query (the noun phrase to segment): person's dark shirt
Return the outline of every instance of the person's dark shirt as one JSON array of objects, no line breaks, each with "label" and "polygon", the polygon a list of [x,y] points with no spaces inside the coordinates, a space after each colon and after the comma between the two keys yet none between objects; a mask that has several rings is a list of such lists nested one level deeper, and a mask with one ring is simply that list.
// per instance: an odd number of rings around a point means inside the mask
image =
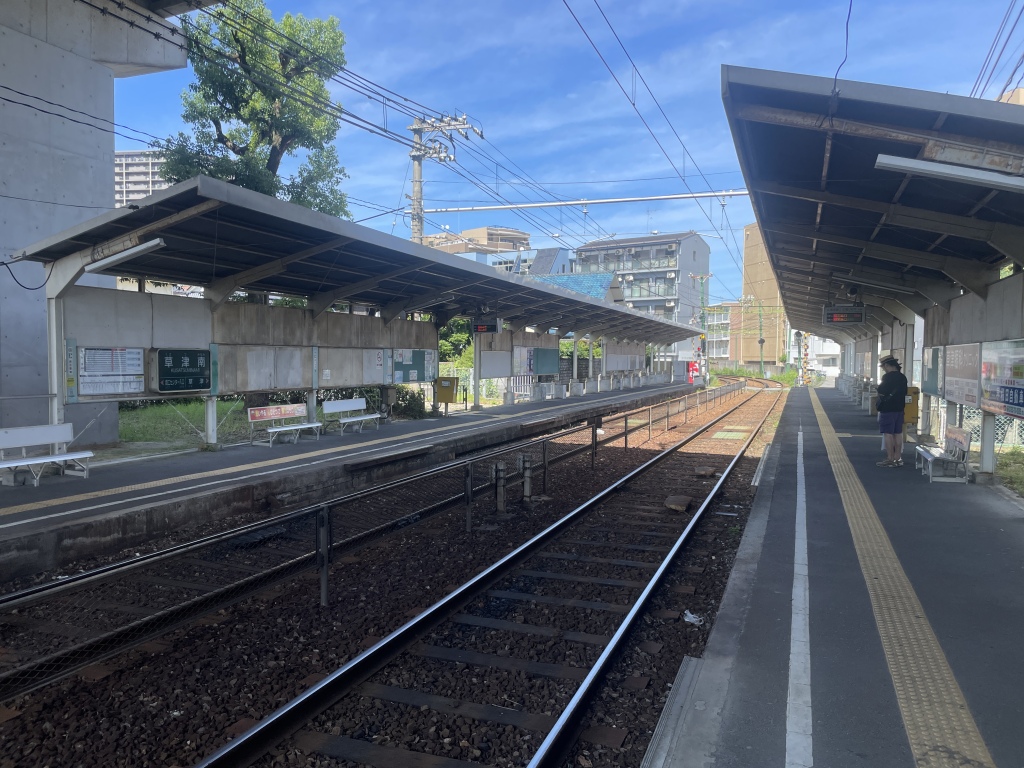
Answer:
[{"label": "person's dark shirt", "polygon": [[879,399],[877,410],[881,412],[899,412],[904,410],[908,384],[906,376],[901,371],[890,371],[884,374],[877,388]]}]

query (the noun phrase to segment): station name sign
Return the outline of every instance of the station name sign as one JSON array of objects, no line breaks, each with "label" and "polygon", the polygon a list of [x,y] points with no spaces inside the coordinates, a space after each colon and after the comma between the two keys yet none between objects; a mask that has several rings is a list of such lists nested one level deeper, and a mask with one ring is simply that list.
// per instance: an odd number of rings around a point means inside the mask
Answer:
[{"label": "station name sign", "polygon": [[827,325],[830,324],[861,324],[865,322],[866,318],[866,308],[861,306],[827,306],[823,308],[823,323]]},{"label": "station name sign", "polygon": [[153,353],[150,370],[156,374],[155,382],[151,381],[151,389],[161,393],[182,392],[210,390],[212,381],[211,368],[211,355],[209,349],[155,349]]}]

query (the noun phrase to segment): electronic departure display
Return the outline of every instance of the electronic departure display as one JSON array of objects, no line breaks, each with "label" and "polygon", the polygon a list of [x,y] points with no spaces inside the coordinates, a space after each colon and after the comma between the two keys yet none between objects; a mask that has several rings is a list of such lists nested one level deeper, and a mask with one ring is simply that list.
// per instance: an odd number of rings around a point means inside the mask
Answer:
[{"label": "electronic departure display", "polygon": [[502,331],[503,322],[500,318],[488,316],[480,317],[474,319],[472,325],[472,329],[474,333],[496,333]]},{"label": "electronic departure display", "polygon": [[866,311],[865,307],[851,306],[834,306],[823,308],[823,324],[844,324],[865,323]]}]

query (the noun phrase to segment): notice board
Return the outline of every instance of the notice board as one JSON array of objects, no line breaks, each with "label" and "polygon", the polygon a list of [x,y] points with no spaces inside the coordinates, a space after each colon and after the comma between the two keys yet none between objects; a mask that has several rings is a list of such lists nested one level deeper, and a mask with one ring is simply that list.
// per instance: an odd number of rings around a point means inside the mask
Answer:
[{"label": "notice board", "polygon": [[979,407],[979,385],[981,361],[980,356],[980,343],[946,346],[945,351],[944,384],[944,396],[946,400],[973,407]]},{"label": "notice board", "polygon": [[144,348],[113,348],[79,347],[78,352],[78,392],[79,396],[114,395],[143,393],[145,389]]},{"label": "notice board", "polygon": [[437,350],[393,349],[393,384],[430,383],[437,377]]},{"label": "notice board", "polygon": [[987,412],[1024,418],[1024,339],[983,343],[981,353],[981,408]]}]

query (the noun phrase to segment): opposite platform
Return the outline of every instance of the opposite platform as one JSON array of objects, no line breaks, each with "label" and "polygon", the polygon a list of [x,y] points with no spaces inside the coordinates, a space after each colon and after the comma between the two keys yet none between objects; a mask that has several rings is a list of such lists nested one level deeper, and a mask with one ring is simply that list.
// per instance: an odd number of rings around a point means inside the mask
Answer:
[{"label": "opposite platform", "polygon": [[931,484],[913,468],[912,446],[906,446],[903,468],[879,468],[874,463],[884,458],[875,420],[852,406],[834,389],[791,391],[705,657],[684,664],[644,768],[730,768],[764,766],[851,768],[872,767],[1023,766],[1024,657],[1018,649],[1024,630],[1024,512],[1017,498],[999,488],[957,484]]}]

